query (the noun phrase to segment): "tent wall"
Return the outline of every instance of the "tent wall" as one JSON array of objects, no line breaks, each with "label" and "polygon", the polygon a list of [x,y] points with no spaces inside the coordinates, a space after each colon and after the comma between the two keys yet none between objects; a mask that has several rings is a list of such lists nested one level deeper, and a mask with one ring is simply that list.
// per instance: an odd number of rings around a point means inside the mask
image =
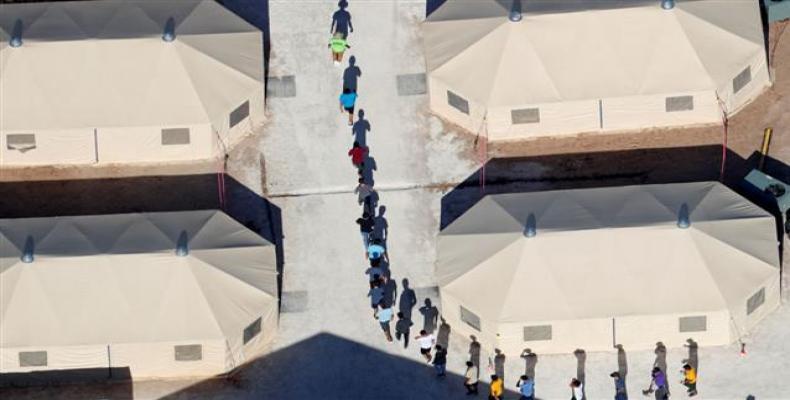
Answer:
[{"label": "tent wall", "polygon": [[[0,373],[30,372],[35,371],[73,369],[108,368],[107,345],[84,345],[86,346],[52,347],[10,347],[0,349]],[[46,351],[47,366],[20,366],[19,352],[39,352]]]},{"label": "tent wall", "polygon": [[[249,94],[247,99],[239,102],[239,107],[246,101],[249,105],[249,115],[233,127],[230,126],[230,117],[234,109],[230,109],[227,113],[223,114],[212,122],[216,134],[212,134],[218,157],[222,153],[223,145],[229,149],[234,146],[255,129],[261,127],[265,120],[265,101],[263,83],[260,88]],[[222,144],[218,143],[217,135],[222,138]]]},{"label": "tent wall", "polygon": [[[170,126],[102,128],[97,130],[98,164],[115,163],[154,162],[162,162],[207,159],[214,156],[214,141],[210,125],[206,123],[201,125],[182,125]],[[185,128],[189,129],[189,144],[163,144],[163,129]]]},{"label": "tent wall", "polygon": [[[615,336],[617,343],[622,344],[628,349],[641,350],[653,349],[658,341],[669,347],[681,347],[688,338],[692,338],[700,344],[706,346],[723,345],[730,344],[729,313],[725,310],[713,312],[705,312],[665,315],[650,315],[621,317],[615,318]],[[680,318],[688,318],[704,317],[706,324],[704,331],[687,329],[681,331]]]},{"label": "tent wall", "polygon": [[[731,342],[737,340],[739,336],[744,335],[754,329],[756,325],[781,305],[781,293],[779,271],[777,270],[776,276],[772,277],[754,290],[750,296],[730,305],[730,314],[732,318],[730,322],[731,326]],[[747,314],[747,305],[750,297],[757,293],[761,288],[765,288],[764,295],[764,302],[750,314]]]},{"label": "tent wall", "polygon": [[[227,350],[223,340],[197,340],[187,342],[118,344],[110,346],[110,365],[115,368],[129,367],[132,378],[154,378],[215,375],[225,372],[224,361]],[[175,345],[195,345],[201,345],[201,359],[194,361],[177,361],[175,357]]]},{"label": "tent wall", "polygon": [[[0,166],[26,166],[60,164],[87,164],[95,162],[94,133],[92,129],[71,129],[65,128],[61,130],[10,130],[0,132]],[[17,149],[10,148],[9,136],[19,134],[34,134],[35,148],[21,151]]]},{"label": "tent wall", "polygon": [[430,98],[430,107],[433,112],[454,124],[458,125],[474,134],[481,133],[482,124],[486,113],[485,106],[472,100],[459,92],[453,92],[468,101],[469,110],[469,114],[464,113],[452,106],[448,104],[448,93],[449,87],[429,74],[428,77],[428,90]]},{"label": "tent wall", "polygon": [[[765,53],[761,52],[754,57],[748,64],[734,68],[730,79],[724,82],[717,90],[719,97],[724,101],[727,112],[731,116],[737,112],[762,93],[765,89],[771,85],[770,77],[767,66]],[[733,80],[749,65],[751,80],[735,94],[734,91]]]},{"label": "tent wall", "polygon": [[277,331],[278,323],[277,303],[273,302],[264,312],[262,316],[261,332],[247,343],[243,344],[243,333],[234,339],[228,341],[229,351],[225,360],[225,371],[229,371],[253,360],[262,353],[275,337]]}]

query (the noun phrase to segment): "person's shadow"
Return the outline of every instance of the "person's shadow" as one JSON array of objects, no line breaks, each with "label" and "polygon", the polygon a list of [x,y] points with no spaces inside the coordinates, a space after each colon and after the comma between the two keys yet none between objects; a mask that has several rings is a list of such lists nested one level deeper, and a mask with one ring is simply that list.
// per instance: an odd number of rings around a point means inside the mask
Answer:
[{"label": "person's shadow", "polygon": [[378,211],[378,215],[374,217],[374,224],[373,237],[381,239],[386,248],[386,244],[389,231],[388,230],[388,222],[385,216],[386,210],[386,206],[380,205]]},{"label": "person's shadow", "polygon": [[385,273],[387,280],[384,286],[384,298],[385,304],[389,307],[394,307],[397,296],[397,284],[393,278],[390,275],[388,268]]},{"label": "person's shadow", "polygon": [[332,23],[330,31],[332,33],[342,33],[344,37],[347,37],[349,32],[353,32],[353,26],[351,22],[351,15],[346,9],[348,6],[348,2],[345,0],[340,0],[338,4],[339,9],[334,12],[332,18]]},{"label": "person's shadow", "polygon": [[363,109],[358,110],[358,116],[357,121],[353,124],[352,129],[352,134],[355,138],[354,141],[358,142],[362,146],[367,146],[366,139],[366,135],[371,129],[371,125],[369,121],[365,119],[365,113]]},{"label": "person's shadow", "polygon": [[538,357],[536,353],[532,352],[530,348],[527,348],[522,351],[521,356],[525,361],[525,374],[533,380],[533,383],[535,380],[535,374],[536,366],[538,361]]},{"label": "person's shadow", "polygon": [[615,346],[617,349],[617,357],[618,371],[620,378],[623,382],[625,390],[625,395],[627,399],[627,383],[626,378],[628,373],[627,356],[623,346],[620,343]]},{"label": "person's shadow", "polygon": [[399,311],[403,314],[405,318],[411,320],[413,308],[416,306],[417,302],[416,294],[414,290],[410,288],[409,284],[409,280],[406,278],[402,278],[402,291],[399,300]]},{"label": "person's shadow", "polygon": [[436,324],[437,326],[439,312],[437,307],[433,306],[431,300],[427,297],[424,301],[424,305],[418,309],[423,316],[423,330],[429,333],[433,333],[436,329]]},{"label": "person's shadow", "polygon": [[[667,350],[665,345],[661,342],[657,342],[654,352],[656,356],[654,363],[654,367],[658,367],[663,372],[666,377],[667,375]],[[667,392],[669,392],[669,379],[667,379],[666,384]]]},{"label": "person's shadow", "polygon": [[505,365],[506,357],[504,353],[500,349],[496,348],[495,351],[494,362],[494,366],[495,374],[501,378],[504,382],[505,370]]},{"label": "person's shadow", "polygon": [[443,317],[440,317],[440,324],[438,328],[437,339],[437,344],[441,345],[445,349],[449,349],[449,343],[451,328],[450,326]]},{"label": "person's shadow", "polygon": [[480,359],[481,351],[481,344],[477,340],[476,335],[470,335],[470,339],[471,341],[469,347],[469,359],[474,365],[478,367],[478,378],[479,376]]},{"label": "person's shadow", "polygon": [[360,172],[360,177],[364,179],[365,183],[371,186],[375,185],[374,177],[373,176],[373,172],[377,170],[377,166],[375,158],[371,157],[368,153],[365,157],[363,166]]},{"label": "person's shadow", "polygon": [[348,88],[353,92],[357,92],[358,82],[358,78],[361,77],[361,70],[356,64],[356,59],[354,55],[349,58],[349,66],[344,70],[343,79],[343,88]]},{"label": "person's shadow", "polygon": [[686,341],[687,342],[684,346],[688,348],[688,358],[683,361],[688,364],[695,369],[696,373],[699,374],[698,359],[698,343],[691,338]]},{"label": "person's shadow", "polygon": [[577,371],[576,376],[579,381],[583,384],[582,388],[582,392],[585,393],[587,389],[583,386],[586,382],[586,374],[585,370],[586,360],[586,352],[582,349],[575,349],[574,354],[577,360]]}]

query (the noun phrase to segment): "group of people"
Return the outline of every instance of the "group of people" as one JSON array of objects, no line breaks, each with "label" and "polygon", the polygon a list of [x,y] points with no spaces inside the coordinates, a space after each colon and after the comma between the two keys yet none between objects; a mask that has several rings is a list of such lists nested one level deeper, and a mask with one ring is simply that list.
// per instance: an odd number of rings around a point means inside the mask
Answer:
[{"label": "group of people", "polygon": [[[396,299],[396,286],[390,274],[390,262],[387,250],[387,223],[383,216],[384,205],[380,207],[377,216],[378,195],[373,186],[372,177],[368,176],[375,168],[364,135],[369,128],[356,129],[354,119],[356,102],[358,98],[356,80],[361,75],[352,55],[345,74],[342,92],[339,97],[340,113],[346,113],[355,139],[347,154],[357,173],[357,185],[354,192],[363,211],[355,223],[359,226],[366,262],[370,265],[365,272],[368,276],[370,304],[373,316],[379,325],[387,341],[402,340],[406,349],[409,343],[409,333],[413,324],[411,320],[411,308],[417,303],[412,290],[408,293],[407,280],[402,280],[406,290],[402,291],[400,309],[397,313],[393,311]],[[434,325],[428,321],[438,318],[438,311],[426,298],[426,306],[420,309],[426,317],[424,327],[415,338],[421,355],[426,361],[434,366],[438,378],[446,376],[447,348],[438,343],[433,331]],[[337,66],[341,65],[345,51],[351,48],[347,41],[349,33],[353,31],[350,13],[346,10],[347,2],[342,0],[333,16],[329,46],[331,50],[333,63]],[[656,400],[668,400],[669,392],[665,370],[666,366],[656,365],[651,372],[651,382],[649,388],[643,391],[644,395],[654,394]],[[495,373],[490,376],[488,400],[502,400],[504,395],[504,355],[497,353],[503,358],[497,367],[489,366]],[[480,368],[473,358],[466,362],[464,381],[467,395],[478,395]],[[521,400],[534,400],[535,392],[534,376],[520,375],[516,385]],[[690,397],[696,395],[696,369],[686,362],[683,366],[683,382]],[[618,371],[609,375],[615,382],[615,400],[628,400],[624,377]],[[585,400],[584,381],[578,377],[572,379],[569,385],[572,400]],[[395,319],[395,335],[393,339],[391,325]],[[359,110],[359,122],[363,122],[363,111]]]}]

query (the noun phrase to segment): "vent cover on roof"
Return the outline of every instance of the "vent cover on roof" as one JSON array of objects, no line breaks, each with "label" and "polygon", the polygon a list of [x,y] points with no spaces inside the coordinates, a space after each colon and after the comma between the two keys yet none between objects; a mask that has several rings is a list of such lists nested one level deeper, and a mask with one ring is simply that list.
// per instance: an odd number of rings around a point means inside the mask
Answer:
[{"label": "vent cover on roof", "polygon": [[683,203],[680,208],[678,216],[677,226],[682,229],[685,229],[689,227],[691,223],[690,222],[689,212],[687,204]]},{"label": "vent cover on roof", "polygon": [[162,40],[166,42],[173,42],[176,36],[175,31],[175,21],[173,17],[170,17],[166,22],[164,29],[164,31],[162,36]]},{"label": "vent cover on roof", "polygon": [[180,232],[177,242],[176,251],[176,255],[180,257],[184,257],[189,254],[188,243],[188,235],[185,230]]},{"label": "vent cover on roof", "polygon": [[661,3],[661,8],[665,10],[669,10],[673,9],[675,5],[675,1],[673,0],[662,0]]},{"label": "vent cover on roof", "polygon": [[536,228],[537,230],[536,222],[536,218],[534,214],[530,213],[527,219],[524,230],[524,236],[530,238],[536,236]]},{"label": "vent cover on roof", "polygon": [[11,37],[9,41],[10,46],[15,48],[21,46],[23,42],[22,43],[23,24],[21,20],[17,19],[13,27]]},{"label": "vent cover on roof", "polygon": [[32,263],[34,260],[34,251],[35,245],[34,240],[32,236],[28,236],[25,242],[21,259],[22,263]]},{"label": "vent cover on roof", "polygon": [[513,0],[513,1],[509,15],[509,20],[512,22],[517,22],[521,21],[522,17],[521,9],[521,0]]}]

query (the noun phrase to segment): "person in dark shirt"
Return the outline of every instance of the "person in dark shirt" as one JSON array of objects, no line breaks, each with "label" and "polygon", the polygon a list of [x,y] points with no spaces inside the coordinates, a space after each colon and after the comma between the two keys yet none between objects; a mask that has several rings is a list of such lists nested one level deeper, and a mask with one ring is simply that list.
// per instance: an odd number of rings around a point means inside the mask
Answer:
[{"label": "person in dark shirt", "polygon": [[435,352],[434,357],[432,361],[438,377],[444,377],[446,372],[447,354],[447,350],[442,347],[442,346],[437,344],[435,347]]},{"label": "person in dark shirt", "polygon": [[[374,229],[375,225],[375,221],[373,217],[367,212],[363,212],[362,217],[357,219],[356,222],[360,228],[360,233],[362,237],[364,249],[366,252],[370,244],[370,236]],[[367,259],[367,252],[364,257]]]}]

